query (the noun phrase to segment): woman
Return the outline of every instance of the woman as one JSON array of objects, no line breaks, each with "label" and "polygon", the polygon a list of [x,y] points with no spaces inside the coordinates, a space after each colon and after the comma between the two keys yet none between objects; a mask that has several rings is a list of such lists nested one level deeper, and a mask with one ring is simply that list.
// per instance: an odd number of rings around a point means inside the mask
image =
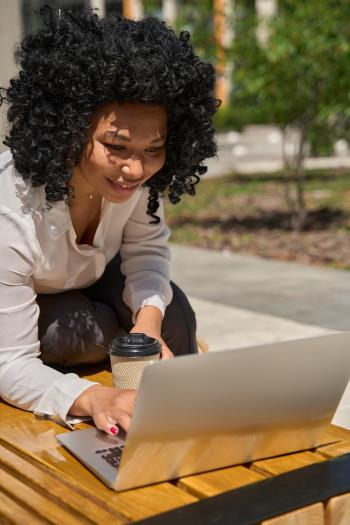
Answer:
[{"label": "woman", "polygon": [[3,143],[10,148],[0,156],[0,225],[1,229],[0,264],[0,396],[11,404],[67,424],[82,416],[91,416],[98,428],[115,435],[118,423],[128,430],[135,396],[135,391],[121,391],[85,380],[72,373],[64,374],[52,367],[101,362],[106,358],[106,345],[120,330],[145,333],[162,341],[162,359],[183,353],[196,352],[194,314],[185,296],[169,279],[168,229],[164,221],[162,196],[166,192],[171,202],[177,204],[182,193],[194,194],[194,186],[205,171],[201,161],[216,154],[211,120],[217,105],[212,93],[214,79],[213,68],[195,55],[185,31],[178,36],[162,22],[152,18],[137,22],[120,18],[100,19],[91,11],[60,13],[59,17],[49,9],[41,11],[45,24],[45,29],[24,39],[17,52],[20,76],[12,81],[3,98],[8,104],[9,135]]}]

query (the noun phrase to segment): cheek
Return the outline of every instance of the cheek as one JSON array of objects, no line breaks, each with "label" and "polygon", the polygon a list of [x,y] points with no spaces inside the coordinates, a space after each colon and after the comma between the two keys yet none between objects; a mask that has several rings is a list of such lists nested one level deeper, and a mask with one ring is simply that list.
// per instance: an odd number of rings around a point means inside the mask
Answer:
[{"label": "cheek", "polygon": [[164,153],[155,159],[154,160],[153,169],[154,173],[158,171],[164,166],[166,158],[166,154],[164,151]]},{"label": "cheek", "polygon": [[103,170],[115,167],[118,163],[118,159],[115,158],[115,156],[111,155],[102,144],[96,143],[91,150],[87,160],[88,160],[88,165],[90,169],[94,169],[96,171]]}]

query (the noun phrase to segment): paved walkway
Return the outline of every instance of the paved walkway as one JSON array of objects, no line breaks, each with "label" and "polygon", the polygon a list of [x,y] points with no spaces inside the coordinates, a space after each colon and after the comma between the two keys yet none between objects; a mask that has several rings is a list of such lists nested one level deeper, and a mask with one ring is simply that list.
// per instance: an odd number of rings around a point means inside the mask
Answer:
[{"label": "paved walkway", "polygon": [[247,340],[261,342],[325,331],[350,330],[350,272],[276,261],[255,257],[182,246],[172,244],[172,277],[189,295],[197,312],[200,331],[214,349],[229,346],[231,340],[243,346]]},{"label": "paved walkway", "polygon": [[[244,174],[269,173],[282,170],[283,166],[282,145],[282,136],[280,131],[277,127],[269,125],[249,125],[240,133],[236,131],[230,131],[226,133],[217,133],[218,153],[217,158],[208,159],[205,163],[208,167],[207,177],[223,176],[232,171]],[[331,157],[307,158],[304,163],[306,169],[332,169],[345,168],[349,169],[350,163],[349,146],[343,141],[338,141],[335,145],[335,155]],[[289,155],[295,150],[297,134],[292,132],[286,143],[286,150]]]},{"label": "paved walkway", "polygon": [[[210,351],[215,351],[318,335],[332,331],[350,331],[350,272],[269,260],[256,257],[232,254],[172,244],[172,278],[188,295],[197,316],[198,333],[209,345]],[[334,423],[350,428],[350,382],[341,404],[345,411],[338,411]]]}]

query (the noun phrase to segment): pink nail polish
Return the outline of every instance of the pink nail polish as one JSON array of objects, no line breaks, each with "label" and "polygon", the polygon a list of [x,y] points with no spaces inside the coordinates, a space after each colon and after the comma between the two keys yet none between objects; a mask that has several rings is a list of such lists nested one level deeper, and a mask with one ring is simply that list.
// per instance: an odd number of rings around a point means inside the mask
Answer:
[{"label": "pink nail polish", "polygon": [[113,425],[110,429],[110,432],[114,435],[118,433],[118,428],[114,426]]}]

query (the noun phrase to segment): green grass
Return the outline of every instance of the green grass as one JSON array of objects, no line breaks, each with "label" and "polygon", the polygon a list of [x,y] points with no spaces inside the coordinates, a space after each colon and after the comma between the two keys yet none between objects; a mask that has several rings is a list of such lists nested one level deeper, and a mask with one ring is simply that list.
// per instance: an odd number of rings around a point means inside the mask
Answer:
[{"label": "green grass", "polygon": [[[260,197],[270,197],[279,198],[281,207],[285,206],[284,201],[284,188],[282,174],[277,173],[269,175],[240,176],[233,174],[218,178],[208,179],[203,178],[196,188],[196,196],[183,195],[180,203],[174,206],[169,203],[165,204],[167,217],[170,222],[182,217],[211,216],[217,216],[225,213],[234,213],[235,207],[240,196],[245,197],[254,197],[254,204],[252,208],[256,207]],[[305,195],[311,209],[325,207],[337,208],[350,213],[350,172],[323,171],[315,170],[307,173],[307,178],[305,184]]]}]

